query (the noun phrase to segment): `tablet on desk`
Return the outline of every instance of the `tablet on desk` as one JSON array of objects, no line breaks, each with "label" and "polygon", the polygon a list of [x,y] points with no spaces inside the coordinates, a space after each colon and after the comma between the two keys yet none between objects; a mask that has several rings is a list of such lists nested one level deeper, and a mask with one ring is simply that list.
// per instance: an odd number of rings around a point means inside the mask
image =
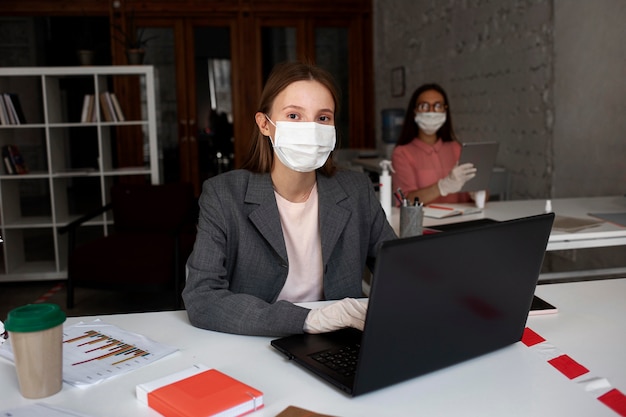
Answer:
[{"label": "tablet on desk", "polygon": [[495,165],[499,142],[491,141],[488,142],[470,142],[462,143],[461,155],[459,161],[459,165],[469,162],[473,164],[477,169],[476,176],[466,182],[461,190],[463,192],[467,192],[483,190],[487,190],[489,185],[490,180],[494,165]]}]

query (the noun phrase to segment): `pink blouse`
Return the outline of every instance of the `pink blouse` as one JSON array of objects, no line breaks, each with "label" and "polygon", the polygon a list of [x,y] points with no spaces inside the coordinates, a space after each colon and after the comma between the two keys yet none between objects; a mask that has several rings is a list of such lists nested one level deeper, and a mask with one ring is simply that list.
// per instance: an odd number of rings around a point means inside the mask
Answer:
[{"label": "pink blouse", "polygon": [[287,200],[275,192],[276,200],[280,217],[287,254],[289,267],[286,282],[277,299],[294,302],[318,301],[323,299],[323,265],[319,225],[317,185],[315,183],[306,202],[294,203]]},{"label": "pink blouse", "polygon": [[[448,175],[459,159],[461,151],[461,146],[457,141],[444,142],[440,139],[433,145],[428,144],[416,138],[408,144],[395,147],[392,154],[392,166],[396,173],[392,173],[393,190],[400,188],[406,193],[433,185],[440,179]],[[455,203],[470,202],[469,192],[451,194],[437,198],[431,203]]]}]

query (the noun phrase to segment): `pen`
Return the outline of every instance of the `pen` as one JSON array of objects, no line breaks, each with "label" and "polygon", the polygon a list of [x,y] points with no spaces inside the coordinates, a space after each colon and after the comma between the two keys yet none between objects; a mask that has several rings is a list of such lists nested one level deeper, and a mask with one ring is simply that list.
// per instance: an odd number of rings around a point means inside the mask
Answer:
[{"label": "pen", "polygon": [[430,204],[429,207],[437,209],[448,210],[454,210],[454,208],[442,206],[434,205]]},{"label": "pen", "polygon": [[394,194],[395,198],[396,198],[401,206],[403,204],[403,202],[399,194],[397,192],[395,193]]},{"label": "pen", "polygon": [[405,195],[400,187],[398,187],[397,192],[400,196],[402,200],[401,201],[401,205],[404,206],[408,206],[408,201]]}]

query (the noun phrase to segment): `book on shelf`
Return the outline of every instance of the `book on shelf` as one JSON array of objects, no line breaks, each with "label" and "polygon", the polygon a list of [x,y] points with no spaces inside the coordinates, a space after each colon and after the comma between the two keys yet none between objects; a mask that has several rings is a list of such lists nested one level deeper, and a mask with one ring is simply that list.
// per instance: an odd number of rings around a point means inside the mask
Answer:
[{"label": "book on shelf", "polygon": [[0,124],[3,125],[9,125],[9,118],[6,105],[4,100],[1,96],[0,99]]},{"label": "book on shelf", "polygon": [[262,392],[230,376],[201,364],[197,364],[191,367],[176,373],[145,383],[137,385],[136,392],[138,400],[166,417],[206,417],[218,415],[223,417],[244,415],[264,407]]},{"label": "book on shelf", "polygon": [[430,204],[423,207],[424,216],[426,217],[439,219],[444,218],[461,215],[465,215],[481,213],[483,210],[479,208],[475,207],[467,206],[460,204]]},{"label": "book on shelf", "polygon": [[111,95],[108,91],[104,93],[106,98],[107,104],[112,121],[119,121],[117,114],[112,101]]},{"label": "book on shelf", "polygon": [[2,97],[4,102],[7,110],[7,113],[10,125],[15,125],[19,124],[17,118],[17,116],[10,97],[8,94],[4,93],[3,92]]},{"label": "book on shelf", "polygon": [[85,94],[83,101],[83,106],[81,112],[81,122],[96,122],[95,102],[95,98],[93,94]]},{"label": "book on shelf", "polygon": [[9,93],[0,93],[0,124],[5,125],[19,125],[25,122],[24,116],[20,102],[17,94]]},{"label": "book on shelf", "polygon": [[116,96],[115,93],[110,93],[110,97],[114,108],[116,117],[118,121],[125,121],[125,117],[120,106],[119,101]]},{"label": "book on shelf", "polygon": [[88,121],[89,111],[89,103],[90,99],[89,94],[85,94],[84,96],[83,103],[81,111],[81,116],[80,121],[83,123]]},{"label": "book on shelf", "polygon": [[91,122],[95,122],[97,121],[97,117],[96,110],[97,108],[95,100],[95,95],[91,94],[89,96],[89,102],[88,115],[87,120]]},{"label": "book on shelf", "polygon": [[24,174],[28,173],[28,170],[21,154],[17,146],[13,145],[6,145],[2,147],[2,156],[4,163],[6,173],[10,175],[19,174]]},{"label": "book on shelf", "polygon": [[117,121],[116,119],[115,112],[112,105],[109,93],[107,92],[101,92],[100,95],[100,103],[101,111],[104,117],[104,121],[111,122]]},{"label": "book on shelf", "polygon": [[2,153],[2,155],[5,172],[8,175],[14,175],[15,173],[10,157],[8,154],[8,150],[5,155],[5,151],[3,148]]},{"label": "book on shelf", "polygon": [[[125,121],[125,117],[116,95],[107,91],[100,93],[100,105],[104,121],[114,122],[121,121]],[[93,106],[92,102],[94,96],[87,94],[84,99],[81,120],[82,122],[89,121],[95,122],[95,112],[93,112]]]},{"label": "book on shelf", "polygon": [[15,112],[15,115],[17,120],[17,124],[24,124],[26,123],[26,119],[22,108],[20,100],[18,95],[14,93],[7,93],[11,102],[13,111]]}]

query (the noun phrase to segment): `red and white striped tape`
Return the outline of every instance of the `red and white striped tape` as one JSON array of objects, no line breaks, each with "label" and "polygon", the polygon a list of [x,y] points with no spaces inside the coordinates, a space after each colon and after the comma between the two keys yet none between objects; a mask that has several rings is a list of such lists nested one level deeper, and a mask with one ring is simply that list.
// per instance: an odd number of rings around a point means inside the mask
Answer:
[{"label": "red and white striped tape", "polygon": [[529,328],[525,328],[521,341],[527,346],[532,349],[545,358],[547,362],[569,379],[577,383],[587,392],[621,416],[626,417],[626,395],[617,389],[612,387],[608,380],[603,377],[594,376],[586,367],[577,362],[569,356],[560,351],[554,346],[549,343],[541,336]]},{"label": "red and white striped tape", "polygon": [[52,288],[42,295],[36,300],[32,303],[43,303],[45,302],[56,293],[62,289],[64,285],[63,283],[58,283],[58,284],[52,287]]}]

